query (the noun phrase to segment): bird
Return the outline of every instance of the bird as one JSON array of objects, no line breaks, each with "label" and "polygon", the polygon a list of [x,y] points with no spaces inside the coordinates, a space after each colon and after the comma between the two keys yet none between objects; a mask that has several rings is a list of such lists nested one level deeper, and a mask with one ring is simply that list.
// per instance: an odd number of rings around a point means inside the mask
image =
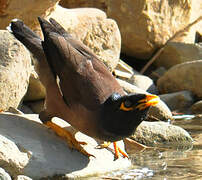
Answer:
[{"label": "bird", "polygon": [[83,146],[86,142],[80,142],[69,132],[51,121],[53,117],[58,117],[66,121],[77,130],[91,137],[107,142],[113,142],[115,151],[115,158],[119,158],[121,153],[125,158],[129,156],[117,146],[116,142],[133,134],[139,125],[146,117],[150,107],[156,105],[159,101],[159,96],[152,94],[142,93],[126,94],[115,78],[105,65],[88,47],[68,33],[55,19],[51,18],[48,21],[38,16],[38,20],[42,30],[44,38],[43,40],[20,20],[11,21],[11,29],[13,34],[20,42],[24,44],[37,60],[37,68],[41,82],[45,87],[46,93],[44,109],[39,115],[40,120],[47,126],[53,130],[57,135],[65,139],[70,148],[74,148],[89,157],[93,155],[84,150]]}]

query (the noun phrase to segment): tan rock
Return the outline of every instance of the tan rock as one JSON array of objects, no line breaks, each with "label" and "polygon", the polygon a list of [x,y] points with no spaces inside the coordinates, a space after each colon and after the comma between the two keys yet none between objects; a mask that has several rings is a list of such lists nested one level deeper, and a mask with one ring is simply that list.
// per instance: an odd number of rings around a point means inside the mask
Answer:
[{"label": "tan rock", "polygon": [[34,101],[44,99],[46,95],[46,91],[45,88],[39,79],[39,78],[36,72],[34,71],[33,70],[30,76],[28,89],[26,94],[24,98],[24,101]]},{"label": "tan rock", "polygon": [[2,110],[6,110],[10,107],[15,107],[16,109],[19,105],[27,90],[29,81],[29,77],[31,72],[31,63],[30,54],[20,42],[14,38],[14,36],[7,31],[0,31],[0,98],[0,109]]},{"label": "tan rock", "polygon": [[102,10],[106,10],[107,6],[106,5],[106,0],[86,0],[88,1],[84,0],[62,0],[58,3],[63,7],[68,8],[86,7],[92,7],[97,8]]},{"label": "tan rock", "polygon": [[[115,2],[112,0],[110,0],[108,4],[107,13],[108,16],[116,20],[120,29],[122,37],[122,51],[126,53],[127,55],[131,55],[141,59],[145,59],[150,58],[155,49],[159,46],[163,44],[177,31],[181,29],[186,25],[190,23],[193,19],[192,14],[194,10],[193,8],[195,4],[202,4],[200,0],[193,1],[176,0],[171,2],[167,0],[163,1],[150,1],[144,0],[132,1],[134,0],[124,1],[118,0]],[[195,30],[191,31],[182,37],[176,39],[176,41],[187,42],[193,43],[195,39]],[[198,11],[198,16],[201,15]]]},{"label": "tan rock", "polygon": [[107,18],[105,13],[103,11],[93,8],[66,9],[59,6],[57,6],[55,10],[46,18],[48,19],[51,17],[55,19],[71,34],[75,37],[80,40],[92,50],[109,68],[111,71],[115,68],[118,62],[120,53],[121,42],[121,38],[119,30],[117,25],[115,21]]},{"label": "tan rock", "polygon": [[169,42],[166,46],[163,51],[154,63],[158,66],[162,66],[168,69],[169,68],[177,64],[195,60],[199,60],[202,59],[202,45],[198,44],[191,44],[179,42]]},{"label": "tan rock", "polygon": [[9,24],[12,19],[17,18],[22,20],[27,24],[32,27],[34,27],[37,23],[37,18],[38,16],[42,16],[42,17],[48,14],[52,11],[54,10],[55,6],[59,0],[43,1],[39,1],[15,0],[1,0],[0,5],[0,29],[5,29]]},{"label": "tan rock", "polygon": [[[102,0],[96,1],[90,0],[86,1],[82,0],[62,0],[60,3],[66,7],[76,8],[77,7],[96,7],[101,9],[105,11],[109,17],[113,18],[117,22],[121,32],[122,38],[122,51],[128,55],[134,56],[141,59],[146,59],[150,58],[155,49],[159,46],[163,44],[179,30],[187,25],[192,22],[200,16],[202,11],[202,0],[195,0],[191,1],[185,0],[177,0],[173,1],[167,0],[162,1],[150,0],[129,0],[125,1],[121,0]],[[183,36],[179,37],[175,40],[179,42],[194,43],[196,29],[202,34],[202,21],[196,25],[189,30],[189,32],[184,33]]]},{"label": "tan rock", "polygon": [[157,86],[160,92],[163,93],[168,93],[175,92],[183,90],[188,90],[190,91],[199,98],[202,98],[202,93],[201,89],[202,85],[202,60],[197,60],[199,61],[193,61],[180,64],[174,66],[167,71],[157,82]]}]

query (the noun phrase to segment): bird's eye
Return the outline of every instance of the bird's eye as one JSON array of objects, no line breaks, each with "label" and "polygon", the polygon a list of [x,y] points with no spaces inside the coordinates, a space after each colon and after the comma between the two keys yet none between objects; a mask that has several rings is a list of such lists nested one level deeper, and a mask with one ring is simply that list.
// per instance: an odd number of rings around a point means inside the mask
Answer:
[{"label": "bird's eye", "polygon": [[126,100],[124,103],[124,105],[127,109],[128,108],[132,106],[132,102],[130,100]]},{"label": "bird's eye", "polygon": [[120,108],[121,110],[126,111],[132,111],[134,108],[132,102],[129,100],[125,100],[125,101],[121,103]]}]

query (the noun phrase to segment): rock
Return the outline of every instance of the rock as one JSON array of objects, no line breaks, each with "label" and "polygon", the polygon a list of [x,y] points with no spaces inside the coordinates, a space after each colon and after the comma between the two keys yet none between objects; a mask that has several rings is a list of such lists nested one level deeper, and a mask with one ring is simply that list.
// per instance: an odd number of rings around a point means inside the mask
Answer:
[{"label": "rock", "polygon": [[[164,102],[160,100],[160,101],[157,105],[153,106],[149,109],[148,116],[148,121],[155,120],[168,121],[173,120],[172,114],[170,110]],[[123,88],[125,92],[129,94],[132,93],[149,93],[129,83],[119,79],[116,79]]]},{"label": "rock", "polygon": [[59,0],[43,1],[33,1],[21,0],[19,4],[19,1],[17,0],[11,0],[13,1],[7,0],[2,0],[0,4],[0,29],[5,29],[9,24],[12,19],[17,18],[22,20],[27,24],[32,27],[36,26],[38,16],[42,16],[42,17],[48,14],[50,14],[50,12],[54,10],[55,6]]},{"label": "rock", "polygon": [[87,8],[67,9],[57,6],[56,9],[45,19],[49,19],[51,17],[57,20],[68,32],[81,41],[91,49],[108,67],[112,71],[116,66],[118,62],[120,54],[121,40],[120,32],[118,27],[115,21],[107,18],[105,13],[103,11],[93,8]]},{"label": "rock", "polygon": [[169,42],[165,47],[163,51],[157,59],[156,58],[155,64],[158,66],[162,66],[168,69],[169,68],[177,64],[183,63],[185,62],[197,60],[201,60],[202,58],[202,45],[195,43],[196,44],[191,44],[180,42]]},{"label": "rock", "polygon": [[11,179],[10,175],[6,172],[5,171],[4,169],[0,168],[0,180],[11,180]]},{"label": "rock", "polygon": [[0,65],[0,92],[1,96],[0,101],[0,109],[2,110],[6,110],[10,107],[15,107],[16,109],[19,105],[21,101],[27,90],[30,75],[31,71],[31,63],[30,54],[20,42],[14,38],[14,36],[10,33],[8,31],[0,30],[0,60],[1,58]]},{"label": "rock", "polygon": [[[25,168],[28,163],[30,158],[30,156],[29,152],[25,152],[21,147],[13,142],[13,138],[16,138],[14,137],[10,137],[8,131],[9,131],[8,129],[4,129],[4,133],[3,134],[3,130],[0,135],[0,143],[1,147],[0,152],[0,166],[6,170],[10,175],[20,174],[23,172],[24,166]],[[2,126],[3,121],[2,120],[2,118],[0,123]],[[11,128],[10,131],[13,131]],[[15,128],[14,126],[13,124],[13,128]],[[7,130],[7,134],[5,133]]]},{"label": "rock", "polygon": [[193,104],[194,100],[193,94],[189,91],[180,91],[180,92],[165,94],[160,95],[160,98],[167,104],[171,111],[178,110],[185,110],[187,109]]},{"label": "rock", "polygon": [[130,66],[120,59],[119,59],[118,63],[113,72],[116,77],[120,79],[128,82],[132,77],[134,73],[134,69]]},{"label": "rock", "polygon": [[44,99],[46,95],[46,91],[45,88],[39,79],[38,74],[33,70],[30,76],[28,89],[26,94],[24,98],[24,101],[34,101]]},{"label": "rock", "polygon": [[[33,112],[33,110],[28,106],[25,103],[22,104],[20,108],[18,108],[22,112],[22,114],[32,114],[36,112]],[[8,111],[9,112],[13,113],[14,112]],[[15,114],[15,113],[14,114]]]},{"label": "rock", "polygon": [[132,85],[132,84],[118,78],[117,79],[117,80],[126,93],[129,93],[127,94],[132,93],[145,93],[145,91],[139,88],[134,85]]},{"label": "rock", "polygon": [[22,175],[18,175],[15,180],[32,180],[32,179],[26,176]]},{"label": "rock", "polygon": [[69,8],[85,7],[94,7],[102,10],[106,10],[107,6],[106,8],[106,4],[105,0],[95,0],[97,1],[91,0],[78,0],[80,1],[76,0],[78,1],[72,0],[61,0],[59,3],[62,7]]},{"label": "rock", "polygon": [[152,79],[144,75],[139,74],[141,73],[137,73],[133,75],[130,80],[131,83],[141,89],[146,91],[150,93],[157,94],[158,94],[158,90],[154,83]]},{"label": "rock", "polygon": [[[95,174],[100,174],[123,168],[130,166],[130,162],[128,159],[120,158],[114,162],[114,156],[112,152],[106,149],[95,149],[97,142],[93,139],[81,133],[76,133],[76,138],[80,141],[84,141],[89,144],[83,147],[90,153],[93,154],[96,158],[92,157],[88,158],[77,151],[69,149],[66,143],[51,130],[40,123],[37,115],[18,115],[3,113],[0,116],[0,135],[1,133],[0,142],[0,165],[15,178],[19,175],[24,175],[34,179],[39,179],[47,177],[51,179],[54,175],[58,175],[58,178],[66,177],[64,178],[77,178]],[[58,123],[63,127],[69,126],[67,123],[62,121],[58,118],[53,118],[54,122]],[[123,148],[123,145],[120,141],[119,143]]]},{"label": "rock", "polygon": [[197,31],[196,33],[196,37],[195,42],[201,44],[202,42],[202,31],[201,33]]},{"label": "rock", "polygon": [[155,82],[162,76],[163,76],[163,75],[166,71],[167,70],[163,67],[160,67],[155,70],[153,71],[152,72],[149,76],[152,80],[153,78],[154,83]]},{"label": "rock", "polygon": [[174,66],[167,71],[157,82],[157,86],[161,94],[168,93],[176,92],[179,91],[186,90],[190,91],[199,98],[202,98],[202,93],[201,89],[202,85],[202,75],[202,60],[197,60],[199,61],[193,61],[180,64]]},{"label": "rock", "polygon": [[192,105],[191,109],[193,113],[198,114],[202,114],[202,100],[198,101]]},{"label": "rock", "polygon": [[160,121],[172,121],[173,119],[172,114],[168,106],[161,100],[160,99],[159,103],[154,106],[150,106],[152,107],[150,108],[148,114],[147,121],[155,121],[153,120],[157,121],[155,120]]},{"label": "rock", "polygon": [[44,108],[44,100],[40,100],[38,101],[34,101],[26,102],[26,105],[31,109],[33,113],[35,113],[39,114]]},{"label": "rock", "polygon": [[[179,0],[172,1],[168,0],[162,1],[154,1],[140,0],[136,1],[132,0],[125,1],[119,0],[102,0],[96,1],[90,0],[86,1],[82,0],[62,0],[61,4],[68,8],[85,7],[95,7],[100,8],[106,12],[109,17],[115,19],[120,29],[122,36],[122,52],[128,55],[133,56],[137,58],[143,59],[147,59],[151,57],[153,52],[158,47],[163,44],[178,31],[182,29],[187,25],[192,22],[201,15],[202,7],[202,0],[189,1]],[[201,31],[202,21],[196,25],[189,29],[191,30],[178,37],[174,40],[179,42],[194,43],[195,39],[195,34],[196,30]]]},{"label": "rock", "polygon": [[153,80],[146,76],[142,75],[127,64],[121,60],[119,60],[118,64],[115,69],[114,71],[114,75],[119,79],[123,80],[134,85],[139,88],[148,92],[151,93],[157,94],[158,92],[157,88],[156,87],[153,82]]},{"label": "rock", "polygon": [[134,135],[130,137],[132,139],[138,142],[147,146],[160,147],[173,147],[184,148],[188,149],[188,148],[192,147],[193,140],[187,131],[186,131],[180,127],[163,122],[149,122],[143,121],[138,127]]}]

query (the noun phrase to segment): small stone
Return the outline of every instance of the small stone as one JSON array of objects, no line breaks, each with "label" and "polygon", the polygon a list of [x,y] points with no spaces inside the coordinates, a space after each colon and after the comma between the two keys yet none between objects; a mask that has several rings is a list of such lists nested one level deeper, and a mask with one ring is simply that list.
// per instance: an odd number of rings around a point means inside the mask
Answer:
[{"label": "small stone", "polygon": [[202,100],[201,100],[199,101],[198,101],[194,104],[192,105],[191,109],[193,113],[198,114],[202,114]]}]

